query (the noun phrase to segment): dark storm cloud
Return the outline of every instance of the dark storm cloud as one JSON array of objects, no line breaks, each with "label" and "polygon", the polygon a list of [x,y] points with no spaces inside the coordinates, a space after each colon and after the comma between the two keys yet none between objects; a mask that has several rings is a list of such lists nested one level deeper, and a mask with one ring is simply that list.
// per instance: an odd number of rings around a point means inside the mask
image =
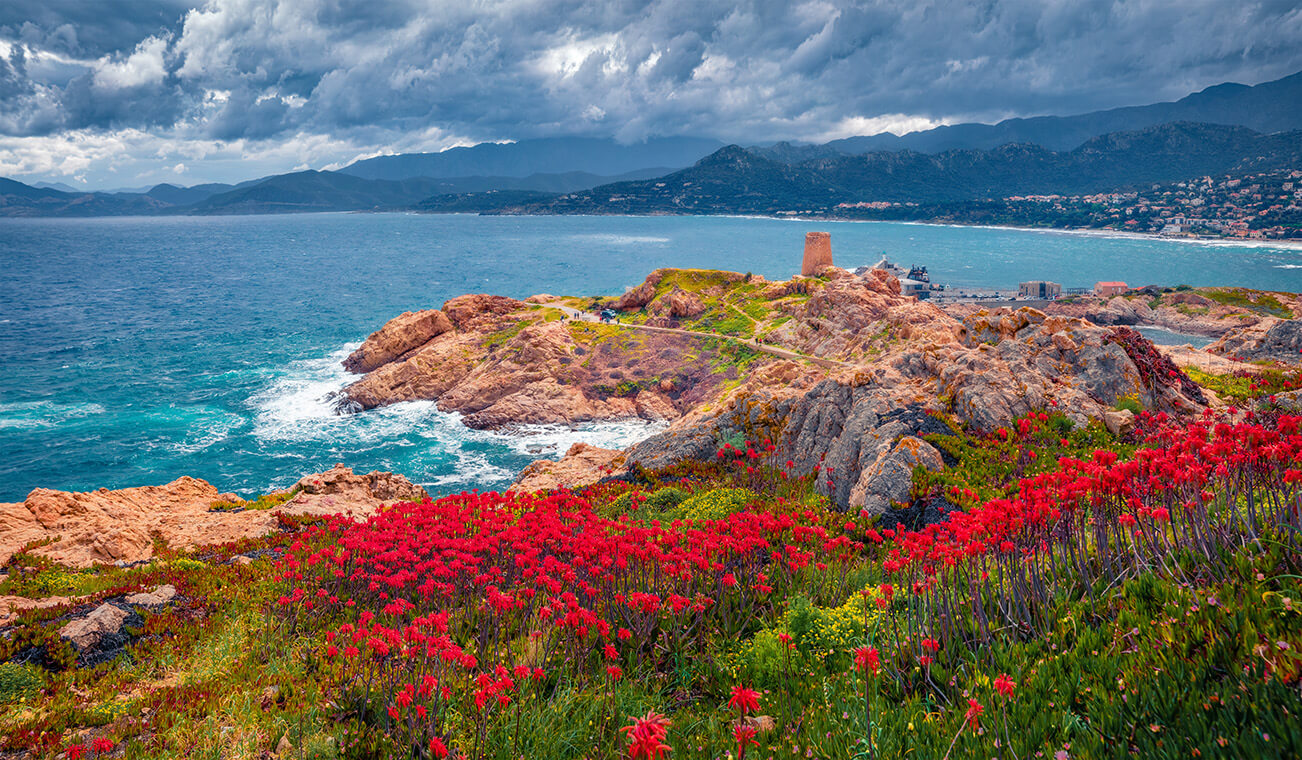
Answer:
[{"label": "dark storm cloud", "polygon": [[770,139],[824,139],[857,131],[903,130],[945,121],[1074,112],[1175,98],[1220,81],[1259,82],[1302,70],[1302,9],[1295,0],[965,0],[944,3],[903,0],[720,1],[716,0],[514,0],[479,3],[355,0],[209,0],[196,9],[164,1],[9,0],[0,7],[0,135],[57,135],[70,130],[147,130],[161,140],[253,140],[318,134],[371,150],[402,145],[402,136],[422,131],[474,140],[569,134],[613,135],[625,139],[686,133],[746,142]]},{"label": "dark storm cloud", "polygon": [[0,38],[20,41],[65,55],[96,57],[113,52],[132,48],[143,39],[162,31],[179,29],[182,18],[195,3],[191,0],[5,0],[0,5]]}]

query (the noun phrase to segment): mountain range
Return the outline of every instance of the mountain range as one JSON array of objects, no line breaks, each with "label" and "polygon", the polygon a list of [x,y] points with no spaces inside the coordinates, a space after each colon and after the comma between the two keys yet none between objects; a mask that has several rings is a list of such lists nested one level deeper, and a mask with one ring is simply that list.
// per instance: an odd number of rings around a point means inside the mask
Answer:
[{"label": "mountain range", "polygon": [[[721,213],[769,214],[795,210],[828,212],[839,203],[884,201],[930,203],[1006,197],[1021,194],[1079,194],[1132,189],[1208,175],[1265,171],[1302,165],[1302,130],[1264,135],[1245,128],[1182,122],[1095,137],[1072,151],[1056,152],[1032,144],[1009,144],[990,150],[954,150],[934,155],[910,151],[887,151],[813,159],[792,165],[737,146],[727,146],[687,169],[648,181],[616,183],[517,207],[502,207],[514,213],[714,214]],[[425,210],[441,210],[427,200]]]},{"label": "mountain range", "polygon": [[1071,193],[1113,189],[1297,160],[1297,131],[1302,128],[1302,77],[1302,73],[1254,86],[1222,83],[1176,101],[1076,115],[1011,119],[995,124],[960,124],[897,136],[889,134],[847,138],[820,145],[781,143],[743,148],[707,139],[675,137],[622,145],[611,139],[562,137],[454,148],[442,152],[381,156],[358,161],[338,171],[304,171],[254,179],[235,185],[216,183],[184,187],[164,183],[140,192],[79,192],[59,183],[35,185],[0,179],[0,216],[88,216],[148,214],[221,214],[391,210],[462,211],[528,210],[539,213],[593,212],[652,213],[764,212],[792,207],[821,208],[847,199],[934,202],[1026,193]]}]

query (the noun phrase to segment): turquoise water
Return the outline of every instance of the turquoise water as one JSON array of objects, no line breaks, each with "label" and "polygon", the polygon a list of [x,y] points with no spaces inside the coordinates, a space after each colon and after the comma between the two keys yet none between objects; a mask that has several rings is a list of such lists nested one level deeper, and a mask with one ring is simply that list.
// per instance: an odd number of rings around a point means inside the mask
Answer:
[{"label": "turquoise water", "polygon": [[806,230],[830,229],[837,263],[849,267],[872,263],[884,252],[899,264],[926,264],[934,281],[974,287],[1008,287],[1027,279],[1051,279],[1073,287],[1113,278],[1136,284],[1223,284],[1296,291],[1302,288],[1302,252],[1268,246],[1248,247],[1007,230],[880,223],[815,223],[743,218],[495,217],[382,214],[328,214],[301,216],[0,221],[0,501],[20,500],[35,486],[80,490],[166,482],[186,473],[247,495],[290,484],[300,476],[342,462],[361,470],[384,469],[399,471],[439,492],[507,485],[520,467],[538,456],[554,456],[575,440],[621,446],[648,433],[641,423],[598,425],[575,431],[533,428],[508,435],[471,431],[427,403],[412,403],[354,416],[336,417],[321,399],[349,381],[337,362],[372,330],[401,311],[439,306],[447,298],[471,291],[523,297],[533,293],[616,294],[660,265],[724,268],[783,278],[797,271]]}]

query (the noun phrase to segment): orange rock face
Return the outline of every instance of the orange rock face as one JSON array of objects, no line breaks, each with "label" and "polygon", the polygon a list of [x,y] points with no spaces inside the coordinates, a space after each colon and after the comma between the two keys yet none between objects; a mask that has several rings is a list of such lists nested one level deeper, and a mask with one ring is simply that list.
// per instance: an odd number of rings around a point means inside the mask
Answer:
[{"label": "orange rock face", "polygon": [[830,233],[814,231],[806,234],[804,252],[801,270],[802,276],[814,276],[824,267],[833,266],[833,261],[830,238]]},{"label": "orange rock face", "polygon": [[539,460],[532,463],[521,472],[511,489],[524,492],[561,488],[580,488],[597,482],[623,463],[623,451],[601,448],[582,443],[574,443],[560,461]]},{"label": "orange rock face", "polygon": [[425,492],[399,476],[379,472],[359,477],[346,468],[338,467],[320,475],[309,476],[303,481],[331,484],[312,492],[305,490],[275,510],[209,511],[213,503],[227,498],[206,481],[185,476],[165,485],[76,493],[37,488],[20,504],[0,504],[0,562],[7,562],[14,553],[35,542],[50,541],[33,552],[72,567],[147,560],[153,556],[155,540],[175,549],[217,544],[261,536],[277,529],[276,511],[291,514],[371,513],[388,501],[423,498]]},{"label": "orange rock face", "polygon": [[[626,418],[670,420],[713,396],[716,389],[736,376],[712,368],[708,361],[682,362],[683,355],[708,356],[709,346],[688,335],[650,332],[628,333],[633,341],[615,340],[609,328],[586,321],[564,319],[559,311],[539,309],[536,304],[477,294],[450,300],[443,309],[453,328],[370,372],[345,390],[344,408],[355,412],[402,401],[435,400],[442,411],[461,413],[466,424],[480,429],[519,424],[575,423]],[[655,300],[653,308],[667,319],[698,315],[705,309],[698,295],[680,290]],[[624,295],[625,304],[654,298],[661,275],[654,273],[641,285]],[[378,356],[387,353],[368,345],[381,340],[374,335],[357,352]]]},{"label": "orange rock face", "polygon": [[417,312],[406,312],[388,322],[379,330],[374,333],[344,361],[345,369],[355,373],[366,373],[416,350],[438,336],[453,329],[452,321],[442,312],[435,309]]}]

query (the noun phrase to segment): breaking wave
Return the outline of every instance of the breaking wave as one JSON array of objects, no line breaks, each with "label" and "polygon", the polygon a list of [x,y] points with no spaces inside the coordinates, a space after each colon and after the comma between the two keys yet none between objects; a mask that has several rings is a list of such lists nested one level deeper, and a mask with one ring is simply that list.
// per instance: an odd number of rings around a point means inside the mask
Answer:
[{"label": "breaking wave", "polygon": [[521,468],[535,459],[560,457],[577,442],[608,448],[623,448],[664,429],[667,424],[635,420],[587,423],[573,427],[562,425],[520,425],[504,431],[484,431],[466,427],[460,414],[440,411],[432,401],[403,402],[355,414],[339,414],[331,398],[359,376],[344,371],[341,362],[358,344],[351,344],[322,357],[294,362],[249,399],[253,420],[252,435],[274,456],[289,456],[288,451],[299,451],[303,457],[330,455],[341,461],[400,472],[430,489],[444,492],[455,488],[502,487],[510,483]]}]

